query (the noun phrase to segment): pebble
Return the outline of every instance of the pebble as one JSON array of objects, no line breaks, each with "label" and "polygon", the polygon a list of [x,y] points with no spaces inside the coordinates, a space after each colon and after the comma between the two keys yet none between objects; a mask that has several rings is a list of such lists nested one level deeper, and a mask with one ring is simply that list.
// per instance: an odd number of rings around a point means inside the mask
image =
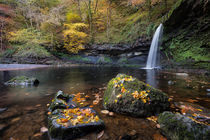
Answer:
[{"label": "pebble", "polygon": [[44,127],[43,126],[40,130],[41,134],[42,133],[48,132],[48,128]]},{"label": "pebble", "polygon": [[109,116],[114,116],[114,113],[113,112],[109,112]]},{"label": "pebble", "polygon": [[0,113],[1,113],[7,110],[7,108],[0,108]]},{"label": "pebble", "polygon": [[158,124],[155,126],[158,128],[160,128],[160,125]]},{"label": "pebble", "polygon": [[107,110],[101,110],[101,114],[102,112],[103,114],[108,115],[109,113],[109,111]]}]

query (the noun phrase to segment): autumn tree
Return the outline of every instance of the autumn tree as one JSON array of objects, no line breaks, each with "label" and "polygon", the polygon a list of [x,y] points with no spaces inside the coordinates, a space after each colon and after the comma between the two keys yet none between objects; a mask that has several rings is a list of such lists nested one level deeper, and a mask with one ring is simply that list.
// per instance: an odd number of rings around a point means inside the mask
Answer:
[{"label": "autumn tree", "polygon": [[68,23],[64,24],[65,30],[63,31],[64,41],[64,48],[66,48],[69,52],[74,53],[78,53],[78,51],[84,49],[84,45],[87,41],[87,37],[88,37],[86,33],[85,32],[88,28],[88,26],[84,23],[82,23],[82,22],[79,15],[72,13],[68,13],[67,16],[67,22]]},{"label": "autumn tree", "polygon": [[5,49],[6,42],[7,40],[6,35],[7,37],[6,33],[8,30],[8,26],[12,24],[13,22],[11,18],[12,14],[13,16],[13,12],[11,8],[12,7],[8,7],[10,6],[4,4],[0,4],[0,49],[1,51]]}]

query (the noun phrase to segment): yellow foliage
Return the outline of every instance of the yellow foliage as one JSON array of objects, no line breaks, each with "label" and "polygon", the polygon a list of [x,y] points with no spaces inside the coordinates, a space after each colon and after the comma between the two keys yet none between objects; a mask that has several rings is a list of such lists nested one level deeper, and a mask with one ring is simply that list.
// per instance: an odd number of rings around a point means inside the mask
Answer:
[{"label": "yellow foliage", "polygon": [[68,23],[74,23],[81,22],[81,19],[79,15],[77,14],[76,14],[69,12],[68,14],[67,12],[66,19]]},{"label": "yellow foliage", "polygon": [[66,24],[64,25],[66,29],[66,30],[63,31],[64,41],[64,48],[66,48],[69,52],[74,53],[78,53],[78,51],[84,49],[83,45],[84,45],[87,39],[87,34],[83,31],[87,30],[88,26],[86,24],[82,23],[73,23],[71,24]]}]

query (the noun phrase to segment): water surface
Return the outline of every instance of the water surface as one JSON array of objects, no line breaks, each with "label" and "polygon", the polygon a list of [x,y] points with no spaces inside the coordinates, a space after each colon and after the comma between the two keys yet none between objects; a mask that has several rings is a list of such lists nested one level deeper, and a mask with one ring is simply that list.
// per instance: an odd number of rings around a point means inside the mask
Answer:
[{"label": "water surface", "polygon": [[[40,128],[44,126],[47,127],[47,108],[46,104],[50,103],[55,93],[60,90],[70,94],[73,93],[83,92],[91,98],[90,102],[94,101],[94,94],[99,93],[103,98],[103,89],[111,78],[115,77],[119,73],[124,73],[135,77],[165,92],[171,96],[173,96],[175,101],[193,102],[207,108],[210,108],[210,102],[206,89],[210,89],[209,78],[204,76],[192,73],[179,73],[161,70],[149,70],[133,68],[103,67],[83,66],[78,67],[50,67],[35,69],[12,71],[0,71],[0,108],[8,107],[8,110],[0,114],[0,123],[5,126],[0,134],[0,138],[7,139],[23,140],[32,139],[48,139],[47,135],[42,135],[40,132]],[[101,139],[119,139],[131,132],[135,132],[138,136],[138,139],[153,139],[153,136],[160,133],[156,126],[156,124],[143,118],[135,118],[116,114],[112,117],[106,116],[99,112],[103,109],[102,101],[97,105],[94,108],[105,122],[106,127],[104,135]],[[16,86],[18,87],[6,86],[2,83],[18,75],[22,75],[39,78],[40,84],[36,87],[32,86],[26,87]],[[95,134],[91,134],[83,138],[87,139],[96,139],[97,135]]]}]

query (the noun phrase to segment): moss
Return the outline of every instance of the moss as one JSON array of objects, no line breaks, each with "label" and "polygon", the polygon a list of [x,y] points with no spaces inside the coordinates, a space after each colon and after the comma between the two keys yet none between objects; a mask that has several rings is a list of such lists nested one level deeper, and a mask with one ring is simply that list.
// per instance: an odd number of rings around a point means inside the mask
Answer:
[{"label": "moss", "polygon": [[[109,81],[107,88],[104,94],[104,100],[103,104],[105,108],[119,113],[128,114],[134,116],[146,116],[151,115],[155,113],[162,112],[160,111],[165,110],[169,108],[168,98],[165,93],[153,88],[150,86],[142,82],[135,78],[122,74],[118,74],[116,77]],[[142,95],[139,94],[141,93]]]},{"label": "moss", "polygon": [[173,140],[191,140],[191,139],[195,140],[204,139],[208,137],[209,136],[208,127],[203,125],[197,124],[194,122],[189,118],[180,114],[174,114],[171,112],[164,112],[158,116],[158,123],[160,124],[161,128],[160,128],[163,133],[169,138]]}]

